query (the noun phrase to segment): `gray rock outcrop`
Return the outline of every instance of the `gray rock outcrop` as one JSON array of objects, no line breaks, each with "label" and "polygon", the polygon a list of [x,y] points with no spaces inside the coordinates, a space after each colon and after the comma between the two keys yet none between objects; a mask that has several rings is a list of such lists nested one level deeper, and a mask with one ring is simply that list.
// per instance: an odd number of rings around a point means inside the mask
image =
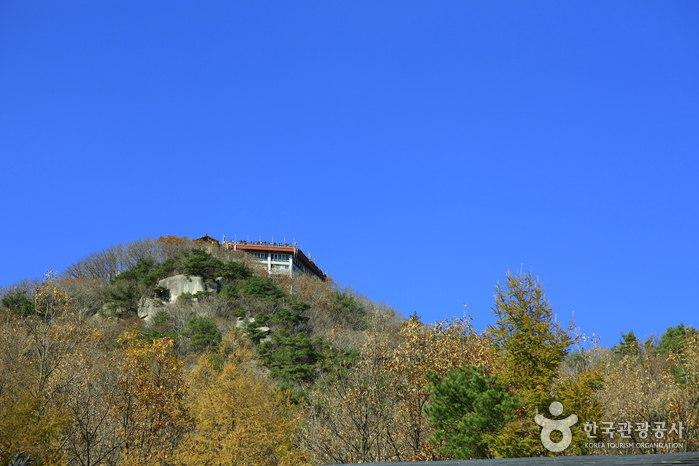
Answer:
[{"label": "gray rock outcrop", "polygon": [[194,294],[205,290],[204,282],[201,277],[181,275],[176,275],[159,281],[157,285],[168,289],[165,297],[168,301],[173,302],[177,300],[177,297],[185,293],[189,293]]},{"label": "gray rock outcrop", "polygon": [[[252,323],[256,321],[255,320],[254,318],[247,318],[238,317],[236,324],[236,327],[240,329],[244,328],[245,322],[247,320]],[[265,332],[267,335],[266,337],[260,340],[260,342],[267,342],[272,340],[270,336],[269,337],[270,328],[266,326],[262,326],[257,328],[257,330]]]},{"label": "gray rock outcrop", "polygon": [[221,276],[215,280],[210,280],[206,281],[200,277],[196,276],[189,276],[180,274],[163,279],[158,282],[159,287],[166,288],[164,292],[159,294],[159,298],[142,297],[138,306],[138,317],[144,319],[149,323],[161,309],[168,311],[168,306],[176,302],[178,297],[186,293],[194,294],[201,292],[218,292],[229,281]]},{"label": "gray rock outcrop", "polygon": [[150,298],[142,297],[139,302],[138,311],[138,317],[146,320],[149,324],[159,311],[165,308],[165,306],[161,300]]},{"label": "gray rock outcrop", "polygon": [[197,276],[176,275],[159,281],[157,285],[168,289],[167,296],[164,297],[166,301],[172,302],[176,301],[178,296],[187,293],[196,294],[197,292],[208,291],[218,292],[218,283],[213,281],[205,282],[202,278]]}]

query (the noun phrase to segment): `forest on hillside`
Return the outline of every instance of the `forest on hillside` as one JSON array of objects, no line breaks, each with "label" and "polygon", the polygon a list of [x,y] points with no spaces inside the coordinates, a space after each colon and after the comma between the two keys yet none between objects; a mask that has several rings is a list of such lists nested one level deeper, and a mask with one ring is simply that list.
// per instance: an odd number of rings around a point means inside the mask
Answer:
[{"label": "forest on hillside", "polygon": [[[699,332],[680,323],[655,339],[640,340],[630,331],[611,349],[556,321],[542,283],[528,272],[509,273],[494,287],[493,322],[486,330],[474,329],[468,317],[424,324],[416,314],[406,318],[393,309],[328,280],[270,274],[246,253],[201,246],[185,238],[169,236],[130,242],[92,253],[59,273],[49,272],[42,279],[21,281],[0,290],[0,462],[7,464],[20,452],[40,465],[129,465],[133,464],[320,465],[382,461],[402,461],[566,455],[662,453],[699,450]],[[543,447],[537,415],[561,420],[572,414],[577,416],[570,445],[559,454]],[[176,276],[200,277],[206,289],[169,300],[164,278]],[[138,318],[144,306],[157,310],[148,319]],[[565,410],[555,416],[549,409],[557,401]]]}]

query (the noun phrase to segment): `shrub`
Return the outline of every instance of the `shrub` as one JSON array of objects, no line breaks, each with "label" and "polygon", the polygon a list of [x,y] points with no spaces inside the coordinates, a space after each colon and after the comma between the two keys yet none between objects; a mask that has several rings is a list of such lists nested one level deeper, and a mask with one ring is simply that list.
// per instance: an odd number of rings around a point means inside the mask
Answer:
[{"label": "shrub", "polygon": [[291,309],[281,308],[277,313],[273,314],[270,321],[284,328],[291,329],[297,325],[305,320],[305,317],[295,310]]},{"label": "shrub", "polygon": [[182,334],[191,338],[191,347],[197,349],[209,348],[214,349],[218,347],[222,340],[222,336],[216,325],[213,322],[205,318],[195,317],[186,322],[186,329],[181,332]]},{"label": "shrub", "polygon": [[164,310],[160,310],[153,319],[149,330],[141,332],[143,337],[147,342],[151,343],[156,340],[165,337],[175,340],[177,335],[172,328],[172,319],[169,313]]},{"label": "shrub", "polygon": [[271,319],[269,315],[261,313],[256,316],[254,321],[252,320],[246,320],[244,324],[244,334],[251,340],[255,343],[258,343],[268,335],[269,331],[260,329],[261,327],[265,327],[266,325]]},{"label": "shrub", "polygon": [[231,279],[243,279],[247,278],[252,277],[252,273],[247,269],[243,263],[238,262],[234,261],[231,261],[225,264],[224,263],[219,275]]},{"label": "shrub", "polygon": [[280,299],[285,295],[282,291],[275,287],[268,278],[250,277],[239,282],[236,291],[245,296],[249,296],[269,300],[275,300]]},{"label": "shrub", "polygon": [[282,329],[278,333],[272,334],[272,342],[263,343],[260,347],[259,353],[265,364],[270,369],[271,377],[289,381],[309,381],[313,379],[315,366],[320,355],[315,349],[313,344],[306,334],[302,333],[296,336],[291,336],[288,331]]},{"label": "shrub", "polygon": [[332,306],[336,320],[356,330],[363,330],[366,326],[365,318],[367,314],[364,308],[358,300],[353,296],[344,292],[336,292],[332,298]]},{"label": "shrub", "polygon": [[204,279],[214,279],[222,273],[224,268],[224,263],[220,260],[212,256],[204,250],[194,249],[187,255],[185,261],[184,259],[182,270],[184,274],[198,276]]},{"label": "shrub", "polygon": [[27,316],[34,313],[34,305],[32,301],[23,294],[21,292],[15,291],[4,296],[1,301],[2,307],[6,308],[15,313],[20,315]]},{"label": "shrub", "polygon": [[154,284],[157,280],[157,276],[155,268],[155,261],[151,258],[145,258],[138,261],[137,265],[129,270],[121,273],[111,280],[111,283],[122,281],[131,280],[136,282],[143,287],[148,287]]},{"label": "shrub", "polygon": [[237,294],[236,287],[231,284],[227,284],[222,287],[222,288],[218,294],[218,296],[224,298],[233,299],[237,298]]},{"label": "shrub", "polygon": [[195,293],[185,292],[181,294],[176,298],[179,300],[187,300],[187,299],[191,300],[196,299],[201,296],[206,295],[213,293],[213,291],[199,291]]}]

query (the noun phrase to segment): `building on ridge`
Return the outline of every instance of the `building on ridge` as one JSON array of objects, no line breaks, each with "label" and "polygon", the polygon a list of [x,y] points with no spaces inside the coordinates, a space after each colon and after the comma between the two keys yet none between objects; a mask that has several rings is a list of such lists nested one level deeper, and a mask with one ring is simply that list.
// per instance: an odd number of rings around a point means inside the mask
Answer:
[{"label": "building on ridge", "polygon": [[208,250],[211,254],[213,251],[213,249],[217,249],[220,245],[219,241],[213,238],[207,234],[201,237],[193,239],[192,242],[203,249]]},{"label": "building on ridge", "polygon": [[310,255],[307,257],[298,246],[296,242],[290,243],[283,243],[265,242],[261,241],[255,242],[226,239],[225,234],[223,240],[220,244],[222,248],[244,251],[253,255],[258,261],[267,265],[267,269],[270,274],[287,273],[291,277],[297,277],[301,274],[305,274],[311,276],[315,276],[325,281],[327,276],[311,259]]}]

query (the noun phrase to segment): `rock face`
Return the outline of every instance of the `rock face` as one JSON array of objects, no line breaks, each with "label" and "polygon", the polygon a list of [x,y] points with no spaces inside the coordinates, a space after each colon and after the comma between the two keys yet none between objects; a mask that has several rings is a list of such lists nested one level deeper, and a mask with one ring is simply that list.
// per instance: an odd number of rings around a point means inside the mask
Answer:
[{"label": "rock face", "polygon": [[[138,309],[138,317],[150,324],[156,315],[162,310],[170,312],[171,306],[177,301],[178,297],[185,293],[195,294],[201,292],[218,292],[229,282],[227,279],[220,277],[215,280],[204,281],[201,277],[196,276],[176,275],[159,281],[158,286],[167,289],[163,293],[159,293],[159,298],[142,297],[139,302]],[[263,332],[264,337],[259,336],[261,342],[266,342],[271,341],[270,332],[270,328],[266,326],[256,327],[256,331]],[[245,318],[238,318],[235,326],[242,329],[245,323]],[[250,323],[256,322],[254,318],[249,318]]]},{"label": "rock face", "polygon": [[168,296],[164,297],[167,301],[172,302],[176,301],[178,296],[184,293],[189,293],[193,294],[204,291],[218,291],[218,284],[215,282],[209,282],[205,283],[202,277],[182,275],[177,275],[163,279],[158,282],[158,286],[166,288],[169,290]]},{"label": "rock face", "polygon": [[[243,328],[245,324],[246,319],[247,320],[251,323],[255,323],[255,318],[253,317],[249,318],[245,319],[247,318],[238,317],[236,323],[236,327],[239,328]],[[260,326],[262,327],[257,327],[257,329],[265,332],[269,332],[270,328],[266,326]]]},{"label": "rock face", "polygon": [[217,288],[216,292],[220,292],[225,285],[230,283],[231,281],[227,278],[223,277],[220,277],[216,278],[215,283]]},{"label": "rock face", "polygon": [[176,275],[159,281],[157,285],[166,289],[166,290],[159,299],[147,298],[143,297],[139,302],[138,311],[138,317],[144,319],[149,323],[160,310],[167,310],[168,305],[177,301],[178,297],[185,293],[195,294],[199,292],[212,292],[216,293],[228,282],[225,278],[220,277],[215,280],[204,281],[201,277],[196,276]]},{"label": "rock face", "polygon": [[[257,330],[261,331],[266,333],[268,335],[266,337],[260,340],[260,342],[267,342],[272,340],[273,339],[269,336],[270,328],[266,326],[260,326],[262,327],[257,327]],[[244,327],[246,318],[239,317],[237,320],[236,325],[237,328],[241,329]],[[248,318],[248,319],[251,323],[255,323],[255,318]]]},{"label": "rock face", "polygon": [[138,313],[138,318],[145,319],[147,323],[150,323],[151,321],[161,309],[164,309],[165,307],[161,301],[143,297],[139,302]]}]

